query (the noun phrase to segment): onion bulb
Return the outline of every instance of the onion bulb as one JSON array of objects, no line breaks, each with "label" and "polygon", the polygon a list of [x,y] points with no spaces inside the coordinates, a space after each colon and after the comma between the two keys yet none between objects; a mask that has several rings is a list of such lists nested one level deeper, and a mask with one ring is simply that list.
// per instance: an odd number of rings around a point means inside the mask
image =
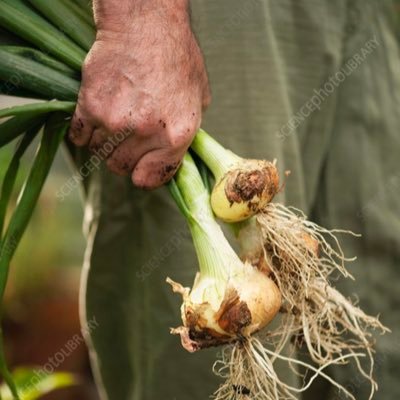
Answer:
[{"label": "onion bulb", "polygon": [[265,207],[273,198],[279,190],[279,177],[275,162],[271,162],[263,160],[244,159],[236,155],[222,146],[211,137],[204,131],[200,130],[197,134],[192,144],[193,149],[206,164],[213,174],[216,181],[214,188],[211,195],[211,205],[214,212],[221,220],[228,222],[236,222],[244,220],[257,213]]},{"label": "onion bulb", "polygon": [[182,165],[175,178],[175,183],[170,184],[171,191],[185,215],[191,232],[199,263],[200,271],[197,275],[192,289],[185,288],[170,279],[166,280],[172,285],[174,291],[182,294],[183,300],[181,311],[183,326],[172,330],[172,333],[181,335],[182,344],[186,350],[193,352],[203,348],[224,344],[247,337],[266,326],[277,314],[281,305],[281,297],[278,287],[269,277],[248,263],[243,263],[231,247],[218,224],[214,219],[210,205],[208,192],[204,186],[197,168],[190,155],[186,155]]}]

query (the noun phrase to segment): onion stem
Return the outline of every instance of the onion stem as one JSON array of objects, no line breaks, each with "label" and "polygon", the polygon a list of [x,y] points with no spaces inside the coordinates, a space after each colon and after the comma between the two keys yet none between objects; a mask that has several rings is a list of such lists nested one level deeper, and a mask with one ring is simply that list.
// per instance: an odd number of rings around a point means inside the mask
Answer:
[{"label": "onion stem", "polygon": [[212,172],[216,180],[219,181],[228,172],[230,168],[241,160],[241,157],[226,149],[208,134],[204,130],[200,129],[193,141],[191,147],[196,153],[206,164]]},{"label": "onion stem", "polygon": [[203,183],[201,176],[193,159],[189,154],[185,155],[185,156],[181,167],[176,175],[176,182],[188,208],[196,218],[213,218],[212,211],[209,202],[209,195]]},{"label": "onion stem", "polygon": [[171,179],[171,180],[167,185],[170,193],[173,198],[179,209],[185,217],[186,219],[190,219],[193,218],[191,213],[185,202],[179,189],[174,178]]},{"label": "onion stem", "polygon": [[209,199],[209,194],[203,183],[201,176],[192,157],[186,153],[182,164],[175,177],[177,186],[190,213],[191,217],[187,219],[188,224],[191,232],[199,263],[201,277],[208,276],[226,282],[229,276],[229,269],[234,270],[235,267],[241,267],[242,263],[226,239],[220,227],[214,218]]}]

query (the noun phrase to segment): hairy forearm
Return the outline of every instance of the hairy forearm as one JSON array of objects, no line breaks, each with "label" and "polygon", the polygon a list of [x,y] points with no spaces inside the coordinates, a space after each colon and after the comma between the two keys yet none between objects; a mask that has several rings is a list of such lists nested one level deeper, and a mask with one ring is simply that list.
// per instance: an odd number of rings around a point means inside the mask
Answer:
[{"label": "hairy forearm", "polygon": [[139,17],[145,17],[155,13],[161,16],[170,17],[183,21],[188,21],[189,11],[189,0],[95,0],[93,1],[96,24],[98,29],[121,31],[128,29],[135,19]]}]

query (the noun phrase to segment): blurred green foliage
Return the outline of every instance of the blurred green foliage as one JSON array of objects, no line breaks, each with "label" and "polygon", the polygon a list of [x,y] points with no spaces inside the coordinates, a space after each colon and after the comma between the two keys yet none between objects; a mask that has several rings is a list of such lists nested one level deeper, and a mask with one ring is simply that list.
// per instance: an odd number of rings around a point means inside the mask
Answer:
[{"label": "blurred green foliage", "polygon": [[[45,374],[44,371],[20,368],[13,373],[13,377],[19,391],[22,400],[36,400],[40,399],[45,395],[55,390],[75,385],[77,381],[73,374],[58,372],[59,373]],[[0,388],[1,399],[6,400],[14,400],[7,386],[3,384]]]},{"label": "blurred green foliage", "polygon": [[[28,228],[12,262],[8,293],[13,297],[40,291],[47,290],[55,268],[81,268],[85,244],[81,227],[83,215],[83,208],[79,190],[74,191],[61,202],[56,196],[57,191],[68,180],[73,172],[68,166],[62,152],[59,152]],[[29,170],[37,145],[37,140],[22,159],[20,171],[17,178],[16,188],[13,199],[12,206],[14,206],[20,189]],[[0,182],[2,181],[7,167],[16,146],[16,141],[0,150]]]}]

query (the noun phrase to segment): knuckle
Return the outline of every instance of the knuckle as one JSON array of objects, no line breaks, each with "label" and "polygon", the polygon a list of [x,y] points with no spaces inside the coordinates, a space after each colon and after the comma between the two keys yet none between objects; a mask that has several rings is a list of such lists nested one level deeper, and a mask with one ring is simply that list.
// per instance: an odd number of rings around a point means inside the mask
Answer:
[{"label": "knuckle", "polygon": [[115,133],[122,132],[126,130],[127,125],[125,121],[120,115],[113,113],[112,113],[105,117],[104,117],[102,121],[104,126],[108,132],[115,134]]},{"label": "knuckle", "polygon": [[132,117],[133,124],[135,132],[136,133],[141,136],[146,136],[150,135],[153,128],[156,124],[154,113],[152,109],[145,107],[146,108],[141,107],[139,111],[135,113]]},{"label": "knuckle", "polygon": [[96,118],[101,115],[102,105],[95,93],[91,90],[87,88],[83,87],[79,95],[79,102],[82,108],[82,112],[86,115]]},{"label": "knuckle", "polygon": [[182,136],[178,134],[174,131],[170,131],[166,133],[165,138],[166,144],[169,148],[176,149],[182,146],[184,140],[183,140]]},{"label": "knuckle", "polygon": [[145,119],[141,118],[135,118],[133,125],[132,123],[135,133],[136,134],[142,137],[150,136],[151,132],[151,123]]},{"label": "knuckle", "polygon": [[197,125],[196,121],[189,121],[184,124],[179,124],[174,127],[166,132],[165,136],[167,144],[167,146],[173,149],[179,149],[188,147],[197,130]]}]

